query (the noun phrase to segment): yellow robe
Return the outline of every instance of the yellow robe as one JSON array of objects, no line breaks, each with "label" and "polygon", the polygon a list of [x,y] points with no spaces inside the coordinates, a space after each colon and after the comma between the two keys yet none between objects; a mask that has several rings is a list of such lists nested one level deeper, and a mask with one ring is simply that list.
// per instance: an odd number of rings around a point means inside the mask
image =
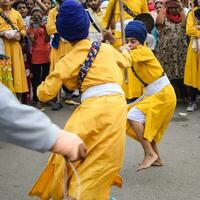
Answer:
[{"label": "yellow robe", "polygon": [[[142,96],[141,95],[143,91],[143,87],[141,84],[133,74],[130,68],[128,68],[127,73],[128,71],[127,75],[128,85],[125,81],[125,73],[124,68],[122,71],[124,79],[122,86],[122,87],[125,92],[127,100],[128,99],[136,98],[140,96]],[[108,28],[108,22],[109,24],[111,18],[114,18],[115,25],[116,24],[120,22],[120,15],[119,2],[116,0],[110,0],[104,17],[103,16],[102,24],[103,28]],[[144,13],[149,12],[146,0],[123,0],[126,6],[127,5],[130,10],[134,12],[135,16],[141,13]],[[115,48],[119,48],[122,44],[121,36],[121,32],[120,30],[116,30],[115,29],[114,34],[115,41],[113,45]],[[126,11],[123,12],[124,20],[124,21],[133,19],[133,17],[129,15]],[[113,16],[110,15],[114,14],[113,15]]]},{"label": "yellow robe", "polygon": [[[199,30],[195,28],[196,22],[196,20],[194,20],[194,12],[193,10],[188,13],[186,25],[186,34],[191,37],[191,40],[188,48],[186,61],[184,75],[184,84],[200,90],[200,54],[199,54],[192,49],[192,44],[195,37],[197,38],[200,37],[200,30]],[[199,58],[199,62],[198,60]],[[200,47],[199,48],[200,50]]]},{"label": "yellow robe", "polygon": [[[124,96],[117,94],[112,94],[99,97],[94,97],[84,100],[78,108],[74,112],[66,124],[64,129],[78,134],[84,141],[88,149],[88,153],[87,157],[83,163],[76,162],[75,165],[81,180],[81,200],[108,200],[111,187],[122,165],[122,161],[124,152],[127,108],[126,102]],[[63,83],[68,88],[74,91],[78,86],[78,74],[81,66],[84,62],[92,42],[86,39],[80,41],[73,47],[72,51],[60,60],[56,65],[55,69],[38,88],[38,96],[41,101],[47,101],[53,98],[60,89]],[[122,81],[122,75],[119,67],[129,66],[131,59],[123,56],[111,46],[107,44],[102,44],[99,52],[82,84],[81,91],[85,91],[89,87],[107,83],[116,83],[120,85]],[[65,162],[62,156],[54,154],[50,161],[48,166],[40,178],[31,191],[30,196],[37,195],[43,200],[51,199],[55,200],[59,200],[63,199],[63,177]],[[71,172],[69,168],[68,173],[69,186],[68,191],[70,196],[76,198],[77,190],[77,184],[74,175],[70,176]]]},{"label": "yellow robe", "polygon": [[[28,88],[26,76],[25,67],[22,50],[19,41],[13,40],[9,40],[5,38],[3,38],[4,46],[6,55],[11,58],[10,59],[12,63],[11,65],[12,65],[14,89],[16,93],[23,93],[28,91]],[[20,13],[13,9],[9,9],[11,10],[6,14],[13,24],[19,31],[24,37],[26,33],[23,19]],[[9,30],[13,30],[11,26],[1,17],[0,18],[0,32],[2,31]]]},{"label": "yellow robe", "polygon": [[[157,93],[153,94],[154,95],[144,97],[141,101],[137,102],[134,104],[129,106],[129,111],[135,105],[139,110],[143,112],[146,118],[145,125],[144,136],[149,142],[154,141],[158,143],[161,139],[173,115],[176,105],[176,96],[173,88],[171,84],[166,86],[162,90]],[[160,78],[163,73],[163,69],[158,61],[155,57],[151,50],[147,47],[141,45],[136,49],[131,51],[131,56],[133,61],[133,65],[134,69],[140,78],[147,84],[151,83]],[[131,138],[137,139],[137,137],[131,126],[129,122],[127,124],[127,133]]]},{"label": "yellow robe", "polygon": [[[72,47],[70,43],[60,38],[59,45],[58,49],[52,47],[51,49],[50,56],[50,73],[54,70],[55,66],[56,63],[65,55],[72,49]],[[47,24],[46,27],[47,33],[48,35],[52,35],[56,33],[57,33],[56,26],[56,17],[58,13],[58,7],[56,6],[57,7],[53,8],[49,11]]]}]

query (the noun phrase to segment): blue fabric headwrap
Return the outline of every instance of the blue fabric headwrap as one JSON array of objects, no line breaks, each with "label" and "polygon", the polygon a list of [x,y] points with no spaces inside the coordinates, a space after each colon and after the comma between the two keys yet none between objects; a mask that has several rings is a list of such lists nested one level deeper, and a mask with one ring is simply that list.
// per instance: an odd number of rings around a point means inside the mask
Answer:
[{"label": "blue fabric headwrap", "polygon": [[127,25],[125,29],[125,34],[126,38],[135,38],[137,40],[143,45],[145,41],[147,36],[147,32],[146,27],[144,23],[138,20],[133,20],[135,21],[130,21]]},{"label": "blue fabric headwrap", "polygon": [[88,14],[86,12],[81,4],[73,0],[67,0],[63,2],[59,10],[59,14],[57,16],[56,23],[56,27],[57,31],[60,35],[60,36],[66,40],[71,42],[72,41],[81,40],[87,38],[87,37],[89,33],[89,27],[90,23]]}]

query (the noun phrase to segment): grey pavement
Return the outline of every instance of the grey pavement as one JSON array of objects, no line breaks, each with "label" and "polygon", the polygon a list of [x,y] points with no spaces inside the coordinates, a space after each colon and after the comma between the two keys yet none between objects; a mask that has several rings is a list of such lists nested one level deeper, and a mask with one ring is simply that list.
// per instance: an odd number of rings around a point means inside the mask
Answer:
[{"label": "grey pavement", "polygon": [[[135,171],[138,163],[143,157],[142,147],[135,141],[127,137],[126,152],[123,169],[120,171],[123,178],[123,187],[120,189],[113,186],[112,195],[118,200],[200,200],[200,112],[199,110],[193,113],[188,113],[186,117],[179,117],[178,112],[184,112],[186,105],[178,105],[173,119],[170,124],[160,145],[160,150],[164,165],[163,167],[151,167],[148,169],[138,172]],[[34,182],[41,172],[47,161],[49,153],[42,154],[24,149],[10,144],[0,143],[0,200],[34,200],[38,198],[30,198],[27,194]],[[66,121],[75,107],[73,106],[65,105],[62,110],[55,112],[46,107],[44,112],[57,124],[62,127],[63,127]]]}]

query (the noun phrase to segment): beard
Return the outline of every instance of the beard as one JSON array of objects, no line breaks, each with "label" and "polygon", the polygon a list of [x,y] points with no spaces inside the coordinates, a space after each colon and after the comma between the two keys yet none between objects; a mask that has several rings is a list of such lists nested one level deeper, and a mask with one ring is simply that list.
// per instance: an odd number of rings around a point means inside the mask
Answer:
[{"label": "beard", "polygon": [[92,10],[97,11],[99,8],[100,7],[99,4],[93,4],[90,6]]}]

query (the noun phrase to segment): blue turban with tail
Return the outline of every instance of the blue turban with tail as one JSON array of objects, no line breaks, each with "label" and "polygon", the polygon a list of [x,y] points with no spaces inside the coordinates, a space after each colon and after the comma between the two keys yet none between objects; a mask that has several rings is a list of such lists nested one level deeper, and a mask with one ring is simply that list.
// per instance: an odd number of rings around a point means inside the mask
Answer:
[{"label": "blue turban with tail", "polygon": [[133,20],[135,21],[130,21],[125,28],[125,34],[126,38],[134,38],[140,42],[140,44],[142,44],[143,45],[145,41],[147,36],[147,32],[146,27],[144,23],[138,20]]},{"label": "blue turban with tail", "polygon": [[81,4],[73,0],[65,0],[62,4],[59,10],[56,21],[56,27],[57,31],[61,37],[70,42],[84,39],[88,37],[89,31],[90,22],[89,17],[87,13]]}]

